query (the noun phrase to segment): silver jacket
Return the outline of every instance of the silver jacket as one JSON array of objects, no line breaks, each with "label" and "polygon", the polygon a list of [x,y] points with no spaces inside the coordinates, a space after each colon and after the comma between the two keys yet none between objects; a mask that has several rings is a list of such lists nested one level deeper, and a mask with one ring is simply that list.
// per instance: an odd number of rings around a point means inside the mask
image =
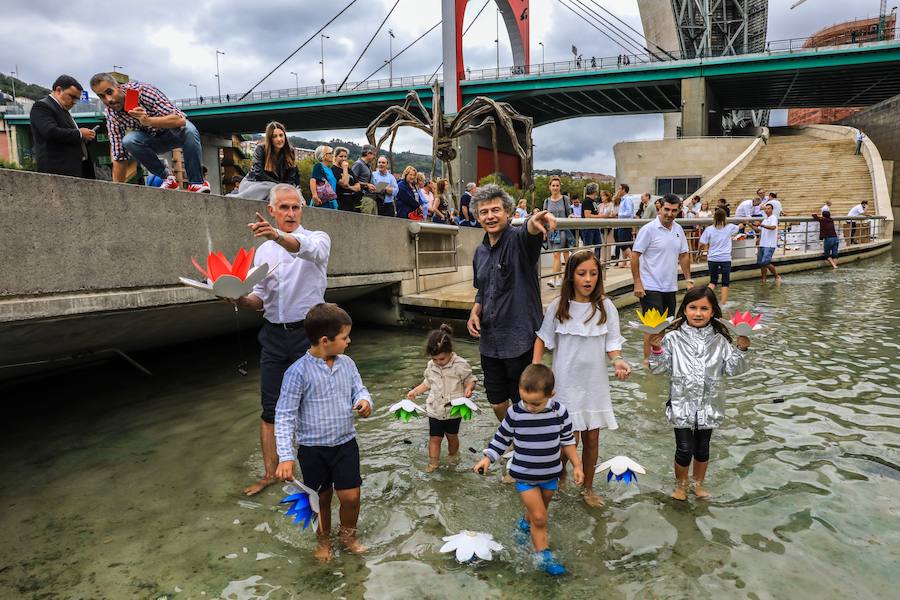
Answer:
[{"label": "silver jacket", "polygon": [[650,371],[658,374],[671,373],[670,399],[666,406],[666,413],[669,423],[675,428],[713,429],[719,426],[724,416],[724,387],[722,383],[722,377],[740,374],[748,368],[747,351],[742,351],[732,345],[710,325],[699,329],[685,324],[663,337],[661,354],[650,354]]}]

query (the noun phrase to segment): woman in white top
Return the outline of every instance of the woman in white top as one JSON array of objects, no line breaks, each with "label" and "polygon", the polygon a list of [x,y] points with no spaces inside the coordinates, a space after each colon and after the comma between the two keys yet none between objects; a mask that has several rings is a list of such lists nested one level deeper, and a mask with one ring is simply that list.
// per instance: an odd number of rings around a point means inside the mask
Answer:
[{"label": "woman in white top", "polygon": [[[611,361],[616,378],[624,379],[630,375],[631,368],[621,355],[623,339],[620,331],[618,312],[611,300],[605,296],[600,275],[600,263],[592,250],[582,250],[573,254],[566,265],[565,278],[561,288],[561,296],[550,303],[535,341],[532,363],[540,363],[546,348],[553,351],[552,367],[555,378],[555,398],[568,409],[576,442],[582,442],[584,471],[584,499],[591,506],[602,506],[602,501],[592,488],[594,469],[598,456],[600,429],[618,429],[611,401],[607,368],[607,358]],[[565,479],[565,461],[563,461],[563,474],[561,481]]]},{"label": "woman in white top", "polygon": [[708,264],[710,279],[709,287],[714,290],[719,281],[719,275],[722,275],[721,302],[722,306],[727,302],[728,290],[730,283],[730,278],[732,255],[732,239],[740,230],[739,226],[726,223],[726,214],[723,208],[716,208],[714,216],[714,225],[705,228],[699,240],[701,251],[705,250],[708,254]]},{"label": "woman in white top", "polygon": [[[599,209],[599,213],[600,218],[614,218],[617,214],[617,208],[613,202],[612,196],[608,190],[600,190],[601,203]],[[609,228],[605,228],[601,230],[601,244],[610,244],[614,243],[613,229]],[[601,263],[606,267],[608,265],[612,255],[612,246],[604,245],[601,250]]]}]

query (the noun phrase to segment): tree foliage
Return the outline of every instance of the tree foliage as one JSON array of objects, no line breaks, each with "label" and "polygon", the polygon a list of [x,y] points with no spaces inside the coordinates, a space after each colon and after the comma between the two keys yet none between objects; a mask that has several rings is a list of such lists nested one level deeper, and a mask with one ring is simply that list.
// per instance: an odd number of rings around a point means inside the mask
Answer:
[{"label": "tree foliage", "polygon": [[[535,207],[542,208],[544,199],[550,197],[549,184],[550,175],[536,175],[534,179],[535,187],[533,193],[528,194],[512,185],[503,182],[503,178],[492,174],[479,179],[478,185],[493,183],[498,185],[506,191],[516,202],[523,198],[527,199],[529,212]],[[598,183],[599,189],[614,192],[613,184],[606,182],[599,182],[589,179],[574,179],[569,175],[560,176],[562,194],[567,195],[576,192],[583,198],[585,186],[589,183]]]},{"label": "tree foliage", "polygon": [[38,100],[49,94],[51,90],[36,84],[28,84],[18,79],[8,75],[0,74],[0,91],[12,98],[13,86],[13,82],[15,82],[15,89],[16,97],[22,97],[34,100]]}]

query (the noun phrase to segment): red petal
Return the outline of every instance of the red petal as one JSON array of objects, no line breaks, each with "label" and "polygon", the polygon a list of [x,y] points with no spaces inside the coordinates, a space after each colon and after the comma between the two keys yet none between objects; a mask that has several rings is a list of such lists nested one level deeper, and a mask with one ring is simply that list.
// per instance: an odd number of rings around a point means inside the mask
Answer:
[{"label": "red petal", "polygon": [[191,260],[193,264],[201,273],[204,277],[204,278],[209,279],[209,275],[206,270],[205,270],[200,266],[196,260],[196,258],[192,257]]},{"label": "red petal", "polygon": [[749,320],[749,324],[751,328],[755,326],[760,320],[763,314],[759,314]]},{"label": "red petal", "polygon": [[224,274],[231,274],[231,265],[220,251],[217,253],[210,253],[208,260],[208,264],[210,276],[213,282],[220,276]]},{"label": "red petal", "polygon": [[242,247],[241,247],[236,255],[234,262],[232,266],[231,274],[237,277],[242,281],[245,281],[251,263],[250,262],[251,255]]}]

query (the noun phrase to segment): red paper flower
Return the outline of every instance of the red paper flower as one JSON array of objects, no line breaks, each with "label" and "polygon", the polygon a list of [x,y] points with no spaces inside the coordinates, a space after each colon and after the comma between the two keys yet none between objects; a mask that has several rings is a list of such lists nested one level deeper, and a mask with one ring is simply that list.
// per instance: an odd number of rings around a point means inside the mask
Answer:
[{"label": "red paper flower", "polygon": [[217,252],[210,252],[207,261],[207,270],[205,270],[197,263],[196,259],[192,257],[192,263],[212,284],[222,275],[231,275],[245,282],[255,252],[255,248],[251,248],[248,253],[242,246],[237,253],[233,263],[229,262],[221,251]]},{"label": "red paper flower", "polygon": [[751,315],[750,310],[743,313],[740,311],[735,311],[731,319],[731,323],[736,326],[742,323],[746,323],[751,329],[755,329],[762,316],[762,313],[755,316]]},{"label": "red paper flower", "polygon": [[251,269],[255,249],[246,250],[240,247],[233,262],[229,262],[222,252],[210,252],[207,259],[207,269],[205,270],[199,265],[196,259],[192,258],[192,264],[207,278],[205,283],[182,277],[178,279],[183,284],[198,289],[219,297],[236,299],[249,293],[255,285],[264,279],[270,272],[267,264],[263,263]]}]

